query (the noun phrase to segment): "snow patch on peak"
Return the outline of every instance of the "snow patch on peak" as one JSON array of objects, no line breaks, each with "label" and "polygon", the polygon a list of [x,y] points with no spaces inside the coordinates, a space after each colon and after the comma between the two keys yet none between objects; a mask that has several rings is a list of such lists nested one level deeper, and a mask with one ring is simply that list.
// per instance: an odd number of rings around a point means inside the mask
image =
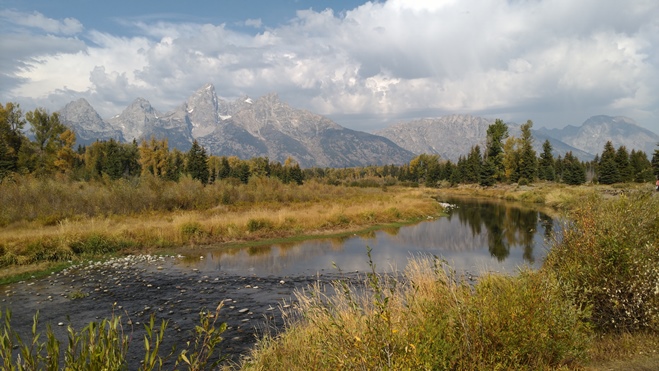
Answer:
[{"label": "snow patch on peak", "polygon": [[249,104],[252,104],[253,102],[251,98],[246,98],[244,101]]},{"label": "snow patch on peak", "polygon": [[187,110],[187,111],[190,115],[194,110],[194,108],[190,108],[188,109]]},{"label": "snow patch on peak", "polygon": [[222,120],[226,120],[231,118],[233,116],[229,115],[225,115],[219,114],[218,117]]}]

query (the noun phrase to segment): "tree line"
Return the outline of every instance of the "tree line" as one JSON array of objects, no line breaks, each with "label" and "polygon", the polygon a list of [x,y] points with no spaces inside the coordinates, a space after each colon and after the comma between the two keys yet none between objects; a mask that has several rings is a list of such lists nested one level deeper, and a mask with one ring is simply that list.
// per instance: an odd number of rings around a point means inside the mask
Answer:
[{"label": "tree line", "polygon": [[[76,134],[60,122],[58,113],[50,113],[40,108],[23,114],[18,104],[8,103],[0,106],[0,180],[13,173],[41,175],[59,174],[78,180],[133,178],[149,175],[176,182],[184,175],[206,184],[225,179],[248,183],[251,177],[275,177],[286,183],[302,184],[307,179],[315,179],[329,183],[366,186],[399,183],[434,187],[440,184],[476,184],[490,186],[499,183],[529,184],[538,181],[552,181],[575,185],[590,181],[608,184],[623,182],[647,182],[659,177],[659,148],[653,153],[651,162],[643,151],[628,151],[624,145],[616,150],[611,142],[607,142],[601,155],[597,155],[593,161],[581,161],[570,152],[554,158],[552,145],[548,140],[543,143],[543,151],[538,155],[534,149],[531,131],[533,124],[531,120],[522,125],[520,138],[510,136],[507,124],[498,119],[488,127],[485,148],[473,145],[468,154],[459,156],[457,162],[441,159],[439,155],[425,154],[418,155],[407,164],[359,167],[338,169],[316,167],[303,169],[290,157],[282,164],[267,157],[257,157],[249,159],[211,155],[195,141],[187,152],[169,148],[167,139],[152,138],[123,144],[114,140],[99,140],[87,146],[75,146]],[[23,133],[27,122],[34,139],[29,138]]]}]

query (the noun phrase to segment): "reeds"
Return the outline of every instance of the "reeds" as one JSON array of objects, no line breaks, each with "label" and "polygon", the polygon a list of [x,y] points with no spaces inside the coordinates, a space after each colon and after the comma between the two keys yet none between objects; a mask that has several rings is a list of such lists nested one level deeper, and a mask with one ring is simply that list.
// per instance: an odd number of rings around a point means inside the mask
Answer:
[{"label": "reeds", "polygon": [[[11,312],[6,312],[0,334],[0,368],[7,371],[30,370],[128,370],[127,356],[132,345],[130,333],[125,327],[126,323],[119,314],[97,322],[91,322],[81,330],[77,330],[69,325],[66,332],[67,338],[65,343],[57,338],[49,324],[45,334],[45,340],[41,340],[43,335],[37,331],[39,313],[34,314],[32,330],[25,341],[11,326]],[[141,371],[169,369],[205,370],[216,368],[223,359],[216,348],[223,339],[221,335],[226,329],[226,324],[218,322],[219,314],[222,307],[222,302],[214,312],[201,311],[199,323],[192,332],[192,341],[186,344],[182,350],[173,349],[166,353],[160,349],[168,322],[163,320],[158,327],[153,315],[145,326],[146,332],[142,343],[144,356],[139,368]]]}]

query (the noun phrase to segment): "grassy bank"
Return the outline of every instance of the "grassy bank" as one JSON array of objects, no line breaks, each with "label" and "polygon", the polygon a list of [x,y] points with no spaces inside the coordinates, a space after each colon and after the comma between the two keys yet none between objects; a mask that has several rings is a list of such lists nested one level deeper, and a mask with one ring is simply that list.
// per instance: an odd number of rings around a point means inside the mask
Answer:
[{"label": "grassy bank", "polygon": [[0,184],[0,221],[4,225],[0,231],[0,278],[46,269],[63,262],[114,254],[162,251],[183,246],[190,248],[211,244],[235,245],[247,242],[315,236],[362,230],[375,225],[417,220],[439,214],[442,210],[426,190],[397,187],[366,188],[335,186],[312,182],[301,185],[284,184],[275,179],[254,178],[247,184],[226,181],[204,186],[187,178],[177,183],[150,177],[135,183],[125,180],[90,183],[37,179],[26,177]]},{"label": "grassy bank", "polygon": [[450,194],[473,195],[519,200],[534,196],[534,202],[557,202],[551,206],[570,211],[564,237],[554,242],[544,267],[538,272],[522,272],[517,276],[485,275],[472,285],[451,273],[449,268],[430,258],[411,261],[403,276],[393,279],[373,273],[367,277],[363,286],[351,287],[338,283],[330,289],[315,287],[298,294],[299,306],[288,313],[290,321],[284,333],[263,338],[250,358],[239,367],[248,370],[285,369],[374,369],[560,369],[655,370],[659,362],[659,200],[649,189],[624,190],[602,187],[552,188],[546,184],[535,187],[501,187],[497,189],[452,189]]}]

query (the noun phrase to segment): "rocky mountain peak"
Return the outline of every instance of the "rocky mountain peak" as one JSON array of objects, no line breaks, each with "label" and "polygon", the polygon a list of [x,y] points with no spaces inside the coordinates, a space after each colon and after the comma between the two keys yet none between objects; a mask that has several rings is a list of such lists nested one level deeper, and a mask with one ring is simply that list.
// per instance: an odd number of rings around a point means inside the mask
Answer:
[{"label": "rocky mountain peak", "polygon": [[190,122],[193,137],[201,137],[209,134],[213,132],[221,119],[225,116],[220,112],[218,99],[213,84],[206,84],[189,97],[186,103],[186,109]]},{"label": "rocky mountain peak", "polygon": [[99,139],[108,139],[123,140],[122,133],[104,121],[96,111],[83,97],[69,103],[59,111],[60,117],[60,121],[66,126],[71,128],[76,134],[76,139],[79,144],[87,145]]},{"label": "rocky mountain peak", "polygon": [[147,127],[151,126],[158,120],[160,115],[158,113],[151,105],[148,100],[141,98],[137,98],[119,115],[112,118],[108,121],[111,125],[122,132],[126,140],[131,141],[134,139],[138,139],[143,136]]},{"label": "rocky mountain peak", "polygon": [[89,103],[83,97],[67,104],[63,109],[59,111],[60,119],[63,123],[70,122],[85,122],[88,124],[88,128],[92,129],[104,126],[103,120]]}]

